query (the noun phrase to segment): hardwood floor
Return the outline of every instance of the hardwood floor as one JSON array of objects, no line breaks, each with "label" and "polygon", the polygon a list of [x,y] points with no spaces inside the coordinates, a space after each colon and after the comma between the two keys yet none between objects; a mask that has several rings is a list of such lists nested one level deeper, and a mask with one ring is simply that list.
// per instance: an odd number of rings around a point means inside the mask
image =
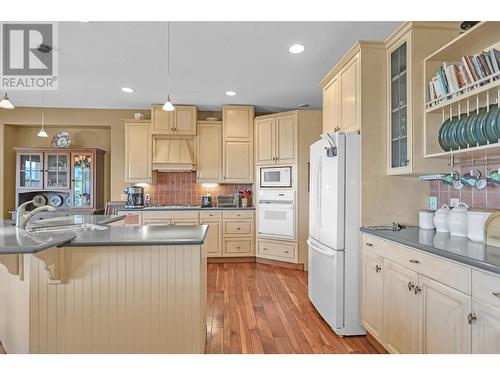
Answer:
[{"label": "hardwood floor", "polygon": [[255,263],[208,264],[207,340],[204,353],[276,353],[280,354],[307,353],[345,354],[352,353],[379,353],[365,336],[339,338],[322,319],[309,301],[307,294],[307,274],[302,271]]}]

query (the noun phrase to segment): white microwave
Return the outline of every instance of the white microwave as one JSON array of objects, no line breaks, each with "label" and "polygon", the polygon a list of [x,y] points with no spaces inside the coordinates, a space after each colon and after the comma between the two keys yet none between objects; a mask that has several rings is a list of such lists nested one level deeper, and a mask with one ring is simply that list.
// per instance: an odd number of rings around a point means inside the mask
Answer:
[{"label": "white microwave", "polygon": [[260,187],[263,188],[272,187],[281,188],[292,187],[292,180],[291,166],[285,167],[260,167]]}]

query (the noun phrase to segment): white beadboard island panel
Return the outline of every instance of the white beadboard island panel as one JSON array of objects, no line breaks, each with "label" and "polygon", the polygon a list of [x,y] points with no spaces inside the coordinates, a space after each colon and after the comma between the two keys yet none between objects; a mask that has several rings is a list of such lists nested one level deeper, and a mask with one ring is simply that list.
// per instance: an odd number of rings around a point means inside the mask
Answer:
[{"label": "white beadboard island panel", "polygon": [[25,280],[17,283],[27,283],[29,292],[29,353],[203,353],[206,333],[206,257],[200,245],[179,245],[172,246],[71,247],[51,250],[62,251],[64,255],[64,283],[54,284],[49,281],[43,262],[31,255],[26,255],[28,271]]}]

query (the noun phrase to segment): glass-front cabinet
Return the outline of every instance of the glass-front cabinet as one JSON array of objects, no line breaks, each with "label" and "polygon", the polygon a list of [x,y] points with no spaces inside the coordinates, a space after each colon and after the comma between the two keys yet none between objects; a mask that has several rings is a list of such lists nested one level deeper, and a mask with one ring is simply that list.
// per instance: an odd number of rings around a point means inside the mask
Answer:
[{"label": "glass-front cabinet", "polygon": [[92,153],[71,153],[72,165],[73,186],[72,193],[72,207],[83,208],[92,207],[93,203],[92,196],[92,187],[93,181],[92,174],[93,162],[94,158]]},{"label": "glass-front cabinet", "polygon": [[67,210],[78,209],[85,212],[100,213],[104,211],[105,198],[104,194],[104,150],[91,148],[85,149],[14,148],[17,154],[16,181],[16,207],[25,202],[35,199],[36,204],[28,206],[28,210],[39,204],[51,204],[59,210]]},{"label": "glass-front cabinet", "polygon": [[22,152],[17,154],[17,184],[19,189],[28,190],[37,190],[43,188],[43,171],[42,167],[43,159],[43,153]]},{"label": "glass-front cabinet", "polygon": [[70,180],[69,157],[68,153],[45,153],[45,171],[44,183],[45,189],[50,189],[65,190],[70,189]]},{"label": "glass-front cabinet", "polygon": [[389,93],[388,97],[389,143],[388,157],[389,161],[388,170],[389,174],[403,173],[407,170],[411,170],[411,129],[408,123],[408,105],[409,101],[408,84],[408,80],[410,76],[408,66],[408,45],[409,41],[404,38],[388,51],[388,65]]}]

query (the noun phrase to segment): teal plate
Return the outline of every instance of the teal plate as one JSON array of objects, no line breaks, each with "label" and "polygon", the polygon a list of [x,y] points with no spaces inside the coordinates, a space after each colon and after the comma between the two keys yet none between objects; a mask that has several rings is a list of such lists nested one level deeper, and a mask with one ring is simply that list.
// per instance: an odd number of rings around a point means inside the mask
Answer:
[{"label": "teal plate", "polygon": [[467,117],[466,128],[466,137],[468,145],[471,147],[477,146],[478,141],[477,140],[475,136],[475,128],[474,124],[477,116],[477,112],[472,112],[474,113],[470,113]]},{"label": "teal plate", "polygon": [[458,144],[459,144],[460,148],[467,148],[467,143],[465,131],[466,130],[465,126],[467,121],[467,117],[466,115],[462,115],[462,116],[458,122],[456,136]]},{"label": "teal plate", "polygon": [[485,108],[481,108],[475,123],[476,137],[478,141],[479,145],[486,145],[488,142],[488,138],[487,140],[485,129],[486,125],[485,118],[487,115],[486,109]]},{"label": "teal plate", "polygon": [[491,105],[490,108],[488,115],[486,119],[486,128],[488,139],[493,143],[497,143],[500,137],[500,133],[498,133],[497,125],[497,121],[499,109],[498,105],[494,104],[496,105]]},{"label": "teal plate", "polygon": [[456,146],[451,134],[452,132],[457,119],[456,117],[453,117],[444,132],[444,141],[449,148],[449,150],[453,150]]},{"label": "teal plate", "polygon": [[441,148],[445,151],[449,151],[451,149],[450,148],[446,143],[444,140],[444,132],[449,124],[450,123],[450,119],[449,118],[445,120],[441,126],[438,133],[438,141]]},{"label": "teal plate", "polygon": [[490,143],[494,143],[498,142],[498,134],[496,134],[496,121],[492,123],[491,118],[495,118],[497,117],[497,113],[498,108],[496,105],[492,104],[487,114],[484,118],[483,121],[485,122],[484,126],[484,130],[486,134],[486,137]]},{"label": "teal plate", "polygon": [[452,150],[457,150],[461,147],[458,141],[457,130],[458,132],[458,124],[460,120],[461,119],[455,118],[450,126],[450,129],[448,133],[449,141],[447,140],[448,144],[450,145]]},{"label": "teal plate", "polygon": [[496,124],[495,129],[496,127],[496,132],[499,136],[500,139],[500,107],[497,111],[497,115],[496,119],[493,119],[492,117],[492,121],[495,121]]}]

